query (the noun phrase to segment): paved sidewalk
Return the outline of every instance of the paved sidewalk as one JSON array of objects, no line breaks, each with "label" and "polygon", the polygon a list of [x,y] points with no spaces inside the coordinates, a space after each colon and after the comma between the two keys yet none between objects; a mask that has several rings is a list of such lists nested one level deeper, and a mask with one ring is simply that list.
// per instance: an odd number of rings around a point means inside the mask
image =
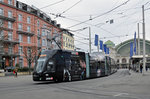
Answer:
[{"label": "paved sidewalk", "polygon": [[131,73],[129,74],[136,75],[141,75],[146,76],[150,76],[150,70],[146,71],[143,72],[145,73],[136,72],[132,70],[128,71]]}]

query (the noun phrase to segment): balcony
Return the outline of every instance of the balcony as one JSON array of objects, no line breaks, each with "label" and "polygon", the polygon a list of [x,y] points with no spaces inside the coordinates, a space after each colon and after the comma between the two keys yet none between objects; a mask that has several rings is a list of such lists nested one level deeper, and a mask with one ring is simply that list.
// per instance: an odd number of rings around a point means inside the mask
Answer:
[{"label": "balcony", "polygon": [[5,51],[3,52],[4,54],[2,55],[6,57],[7,56],[17,57],[20,56],[18,52],[14,52]]},{"label": "balcony", "polygon": [[13,18],[2,15],[0,15],[0,19],[2,19],[8,21],[15,22],[16,21],[15,17],[11,17]]},{"label": "balcony", "polygon": [[3,26],[0,26],[0,30],[11,31],[13,31],[13,29],[7,28]]},{"label": "balcony", "polygon": [[18,35],[19,34],[23,34],[31,36],[35,35],[34,34],[34,33],[21,30],[17,30]]},{"label": "balcony", "polygon": [[4,43],[15,44],[19,44],[19,42],[20,44],[19,39],[14,39],[16,38],[10,39],[6,36],[7,37],[2,36],[1,38],[0,36],[0,42]]}]

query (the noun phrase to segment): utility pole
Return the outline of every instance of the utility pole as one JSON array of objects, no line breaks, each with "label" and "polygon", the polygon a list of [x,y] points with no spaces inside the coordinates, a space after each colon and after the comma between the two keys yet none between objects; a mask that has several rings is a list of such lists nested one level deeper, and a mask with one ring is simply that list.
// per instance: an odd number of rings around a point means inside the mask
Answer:
[{"label": "utility pole", "polygon": [[89,26],[89,53],[91,53],[91,28]]},{"label": "utility pole", "polygon": [[145,53],[146,53],[145,50],[146,52],[145,47],[145,22],[144,9],[144,5],[142,5],[142,9],[143,21],[143,75],[145,71],[145,64],[146,60]]},{"label": "utility pole", "polygon": [[138,32],[138,55],[140,55],[140,41],[139,28],[139,23],[137,24]]},{"label": "utility pole", "polygon": [[[138,55],[140,55],[140,41],[139,28],[139,23],[137,24],[138,32]],[[138,65],[138,69],[140,72],[140,61],[139,59]]]}]

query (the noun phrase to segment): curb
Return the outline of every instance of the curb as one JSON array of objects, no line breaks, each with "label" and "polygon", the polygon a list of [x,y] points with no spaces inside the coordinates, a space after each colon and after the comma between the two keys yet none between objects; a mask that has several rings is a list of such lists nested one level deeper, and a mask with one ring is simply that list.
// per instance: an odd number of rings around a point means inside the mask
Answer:
[{"label": "curb", "polygon": [[[4,77],[13,76],[15,75],[11,72],[2,72],[4,73],[0,73],[0,77]],[[18,76],[29,75],[29,72],[18,72],[17,74]],[[31,74],[32,76],[32,71]]]}]

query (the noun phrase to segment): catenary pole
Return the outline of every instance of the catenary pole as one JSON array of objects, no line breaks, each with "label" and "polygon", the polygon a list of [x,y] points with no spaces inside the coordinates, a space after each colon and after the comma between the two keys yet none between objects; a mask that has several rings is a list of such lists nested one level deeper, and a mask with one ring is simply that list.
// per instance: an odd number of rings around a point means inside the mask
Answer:
[{"label": "catenary pole", "polygon": [[89,26],[89,53],[91,53],[91,28]]},{"label": "catenary pole", "polygon": [[138,32],[138,55],[140,55],[140,41],[139,28],[139,23],[137,24]]},{"label": "catenary pole", "polygon": [[[140,55],[140,40],[139,27],[139,23],[137,23],[138,36],[138,55]],[[139,59],[138,67],[139,73],[140,71],[140,61]]]},{"label": "catenary pole", "polygon": [[144,5],[142,6],[142,10],[143,22],[143,75],[145,72],[145,63],[146,59],[145,54],[146,53],[145,46],[145,22],[144,9]]}]

